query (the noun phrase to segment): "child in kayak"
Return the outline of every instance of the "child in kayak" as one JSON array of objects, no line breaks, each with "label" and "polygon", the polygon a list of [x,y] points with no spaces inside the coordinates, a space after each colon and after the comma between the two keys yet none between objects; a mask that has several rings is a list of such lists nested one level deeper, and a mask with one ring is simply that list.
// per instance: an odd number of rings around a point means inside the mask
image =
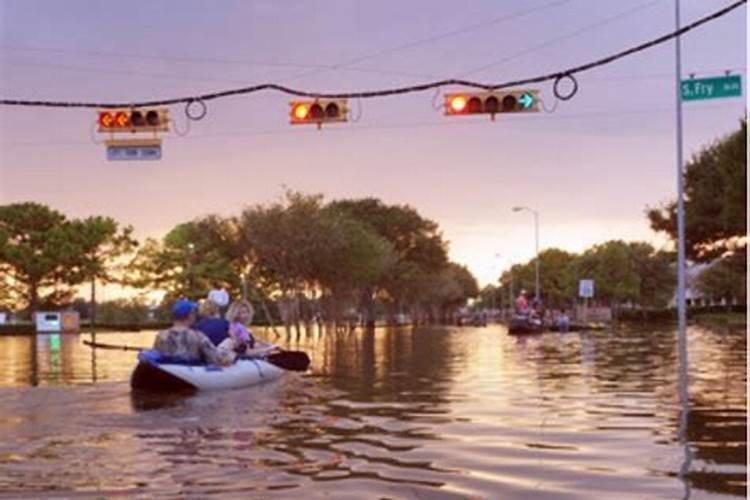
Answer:
[{"label": "child in kayak", "polygon": [[220,349],[231,351],[240,355],[250,356],[268,353],[276,349],[276,346],[262,341],[257,341],[245,325],[251,324],[254,314],[254,308],[247,300],[241,300],[231,304],[226,314],[226,318],[229,323],[229,338],[225,339],[219,346]]}]

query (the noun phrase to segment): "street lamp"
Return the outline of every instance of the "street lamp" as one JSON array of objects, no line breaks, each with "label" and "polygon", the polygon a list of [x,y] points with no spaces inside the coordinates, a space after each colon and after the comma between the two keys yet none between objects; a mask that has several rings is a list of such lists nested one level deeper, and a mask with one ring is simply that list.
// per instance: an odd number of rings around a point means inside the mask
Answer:
[{"label": "street lamp", "polygon": [[536,254],[535,263],[535,299],[538,304],[540,295],[539,294],[539,215],[537,211],[528,207],[522,206],[517,206],[512,208],[513,212],[527,211],[531,212],[534,216],[535,228],[535,250]]}]

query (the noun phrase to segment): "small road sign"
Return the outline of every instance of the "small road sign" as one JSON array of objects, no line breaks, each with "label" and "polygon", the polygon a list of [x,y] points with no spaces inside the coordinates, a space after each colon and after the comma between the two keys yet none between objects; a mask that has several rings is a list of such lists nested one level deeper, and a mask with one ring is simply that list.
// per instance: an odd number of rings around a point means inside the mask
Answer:
[{"label": "small road sign", "polygon": [[687,101],[742,96],[742,84],[740,75],[729,75],[722,77],[716,77],[696,79],[692,78],[681,81],[681,94],[683,101]]},{"label": "small road sign", "polygon": [[147,140],[131,140],[123,139],[106,141],[107,160],[112,161],[120,161],[161,160],[161,139]]},{"label": "small road sign", "polygon": [[579,281],[579,296],[582,298],[592,298],[594,295],[594,280],[588,279],[584,279]]}]

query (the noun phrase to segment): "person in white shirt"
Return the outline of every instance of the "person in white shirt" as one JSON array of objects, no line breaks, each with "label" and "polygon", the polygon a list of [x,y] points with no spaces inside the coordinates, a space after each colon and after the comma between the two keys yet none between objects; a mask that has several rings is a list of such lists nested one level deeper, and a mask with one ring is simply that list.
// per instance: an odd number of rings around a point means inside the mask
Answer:
[{"label": "person in white shirt", "polygon": [[207,298],[217,304],[223,311],[229,304],[229,295],[227,291],[218,283],[214,281],[214,287],[209,293]]}]

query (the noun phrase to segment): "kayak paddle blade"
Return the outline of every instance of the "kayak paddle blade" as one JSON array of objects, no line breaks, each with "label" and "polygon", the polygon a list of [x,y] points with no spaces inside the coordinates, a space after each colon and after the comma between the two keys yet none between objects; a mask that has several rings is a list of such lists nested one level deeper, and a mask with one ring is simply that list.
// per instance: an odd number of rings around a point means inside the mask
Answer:
[{"label": "kayak paddle blade", "polygon": [[310,364],[310,358],[304,351],[281,351],[269,355],[266,359],[269,362],[281,368],[292,371],[299,371],[303,372],[307,370]]}]

